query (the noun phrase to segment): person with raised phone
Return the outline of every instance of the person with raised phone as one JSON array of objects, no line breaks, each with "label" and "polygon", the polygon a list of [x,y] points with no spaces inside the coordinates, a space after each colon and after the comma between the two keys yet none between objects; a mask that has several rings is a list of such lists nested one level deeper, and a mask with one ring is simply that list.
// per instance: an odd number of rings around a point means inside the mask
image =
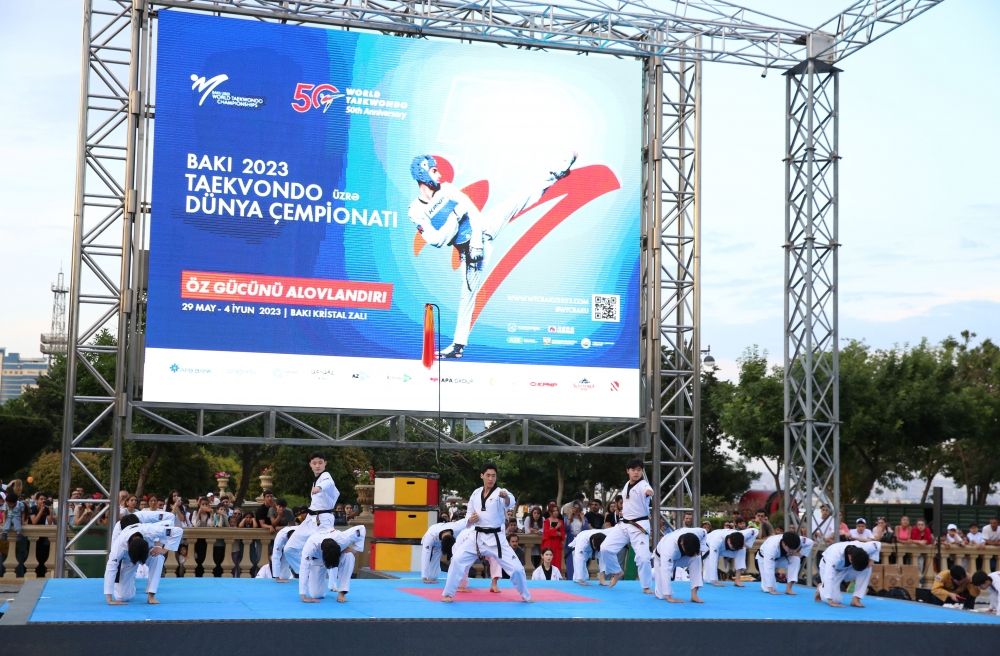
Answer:
[{"label": "person with raised phone", "polygon": [[452,602],[460,582],[472,564],[478,559],[484,557],[498,560],[501,568],[510,575],[511,582],[526,603],[532,601],[527,585],[524,567],[505,538],[504,531],[507,511],[516,507],[516,501],[513,495],[505,489],[497,486],[497,466],[488,461],[482,466],[480,475],[483,485],[472,493],[467,506],[467,523],[474,532],[471,538],[458,541],[455,545],[442,598],[443,602]]},{"label": "person with raised phone", "polygon": [[335,524],[335,507],[339,498],[339,491],[332,477],[326,470],[327,461],[324,455],[318,452],[310,454],[308,465],[316,478],[310,491],[311,499],[307,516],[290,537],[284,548],[284,558],[293,571],[298,574],[302,550],[310,535],[321,529],[333,529]]},{"label": "person with raised phone", "polygon": [[644,475],[643,463],[641,459],[632,459],[627,464],[628,481],[621,491],[622,503],[622,517],[619,523],[609,530],[600,548],[601,555],[599,577],[602,586],[606,583],[603,573],[610,574],[610,579],[607,583],[608,587],[612,587],[624,576],[617,554],[630,543],[635,553],[635,562],[644,594],[652,594],[653,580],[649,536],[650,529],[649,516],[650,499],[654,492]]}]

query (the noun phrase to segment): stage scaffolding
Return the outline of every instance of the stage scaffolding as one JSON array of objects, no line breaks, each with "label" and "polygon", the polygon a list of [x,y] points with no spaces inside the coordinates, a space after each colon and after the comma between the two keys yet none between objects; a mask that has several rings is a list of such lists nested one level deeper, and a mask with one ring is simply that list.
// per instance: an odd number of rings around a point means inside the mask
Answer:
[{"label": "stage scaffolding", "polygon": [[[79,131],[71,279],[56,574],[83,576],[72,556],[107,553],[78,547],[79,539],[105,515],[116,520],[124,441],[168,441],[192,443],[334,445],[507,450],[640,455],[651,465],[652,481],[662,494],[653,506],[677,513],[700,510],[700,88],[704,61],[787,71],[786,238],[786,484],[798,509],[810,508],[817,498],[838,505],[837,300],[836,69],[832,65],[938,4],[942,0],[859,0],[816,29],[718,0],[655,2],[572,1],[553,4],[514,0],[471,2],[384,0],[84,0]],[[466,416],[437,421],[433,412],[371,417],[362,426],[341,427],[347,411],[336,409],[201,407],[143,403],[136,395],[142,365],[151,128],[155,114],[151,74],[156,12],[163,7],[259,20],[369,30],[415,37],[435,37],[636,58],[644,60],[643,204],[641,363],[644,383],[643,418],[635,423],[607,423],[600,418],[540,420],[522,417],[492,417],[486,430],[469,430]],[[80,467],[105,496],[100,512],[69,541],[70,467]],[[100,476],[81,456],[89,453],[110,456],[110,475]],[[116,345],[97,345],[94,339],[106,329],[116,337]],[[113,375],[101,371],[97,356],[115,361]],[[137,419],[157,430],[137,431]]]}]

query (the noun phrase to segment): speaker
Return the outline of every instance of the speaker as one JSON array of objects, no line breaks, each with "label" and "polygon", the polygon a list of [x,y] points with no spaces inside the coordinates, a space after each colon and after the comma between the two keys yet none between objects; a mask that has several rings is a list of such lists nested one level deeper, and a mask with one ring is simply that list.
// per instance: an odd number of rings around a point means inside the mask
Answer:
[{"label": "speaker", "polygon": [[933,488],[933,521],[932,528],[935,538],[940,538],[944,533],[943,529],[944,525],[943,520],[943,488],[938,486]]}]

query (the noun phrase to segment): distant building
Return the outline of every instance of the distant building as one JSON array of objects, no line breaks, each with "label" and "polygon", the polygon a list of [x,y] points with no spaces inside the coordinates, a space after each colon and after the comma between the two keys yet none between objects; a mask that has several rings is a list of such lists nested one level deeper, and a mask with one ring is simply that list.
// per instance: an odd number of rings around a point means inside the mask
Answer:
[{"label": "distant building", "polygon": [[8,353],[5,348],[0,348],[0,360],[2,360],[2,367],[0,367],[0,404],[20,396],[25,389],[36,386],[38,378],[47,373],[49,364],[47,358],[21,358],[19,353]]}]

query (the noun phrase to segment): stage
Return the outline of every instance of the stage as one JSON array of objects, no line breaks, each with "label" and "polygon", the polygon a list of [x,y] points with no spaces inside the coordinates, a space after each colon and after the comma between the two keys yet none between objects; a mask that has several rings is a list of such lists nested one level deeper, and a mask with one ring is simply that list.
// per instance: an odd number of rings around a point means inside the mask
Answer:
[{"label": "stage", "polygon": [[[8,654],[108,654],[137,641],[143,654],[231,654],[234,650],[263,647],[291,652],[331,643],[381,654],[445,653],[475,646],[476,653],[508,653],[535,644],[546,653],[598,653],[626,639],[631,649],[669,649],[669,653],[706,653],[706,649],[726,643],[737,644],[740,654],[770,652],[782,646],[808,647],[811,654],[840,653],[850,644],[873,645],[875,640],[908,645],[906,654],[939,652],[959,638],[965,645],[1000,635],[1000,617],[878,597],[866,598],[866,608],[833,608],[813,602],[811,589],[801,588],[797,596],[773,596],[762,593],[758,585],[701,589],[704,604],[672,604],[641,593],[636,581],[623,581],[613,589],[563,582],[530,582],[534,603],[523,603],[505,580],[500,594],[488,593],[488,580],[472,580],[470,593],[459,594],[453,604],[440,602],[440,586],[424,585],[415,574],[396,579],[354,579],[347,603],[337,603],[333,594],[317,605],[299,602],[296,581],[284,584],[262,579],[163,579],[158,596],[162,604],[149,606],[141,592],[126,606],[109,606],[103,600],[101,579],[61,579],[27,582],[0,620],[0,642]],[[680,598],[689,599],[686,582],[674,583]]]}]

